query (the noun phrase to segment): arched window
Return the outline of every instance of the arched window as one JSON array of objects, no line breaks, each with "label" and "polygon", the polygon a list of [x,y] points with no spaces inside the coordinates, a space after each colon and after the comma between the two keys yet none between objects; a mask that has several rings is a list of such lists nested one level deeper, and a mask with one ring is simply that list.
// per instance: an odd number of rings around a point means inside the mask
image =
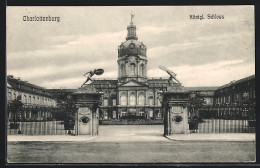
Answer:
[{"label": "arched window", "polygon": [[139,106],[140,105],[144,105],[145,103],[145,98],[143,94],[141,94],[140,96],[139,94],[138,101]]},{"label": "arched window", "polygon": [[120,96],[120,101],[121,105],[127,105],[127,98],[125,94],[124,94]]},{"label": "arched window", "polygon": [[135,65],[136,64],[132,63],[130,65],[130,75],[135,75]]},{"label": "arched window", "polygon": [[123,64],[121,64],[120,70],[121,72],[121,76],[125,76],[125,65]]},{"label": "arched window", "polygon": [[136,96],[132,94],[132,96],[131,94],[129,98],[130,100],[130,105],[136,105]]},{"label": "arched window", "polygon": [[141,75],[140,73],[141,76],[145,76],[145,68],[144,64],[141,64],[141,69],[140,67],[141,71]]},{"label": "arched window", "polygon": [[149,99],[149,105],[152,106],[154,105],[154,101],[152,96],[150,96]]}]

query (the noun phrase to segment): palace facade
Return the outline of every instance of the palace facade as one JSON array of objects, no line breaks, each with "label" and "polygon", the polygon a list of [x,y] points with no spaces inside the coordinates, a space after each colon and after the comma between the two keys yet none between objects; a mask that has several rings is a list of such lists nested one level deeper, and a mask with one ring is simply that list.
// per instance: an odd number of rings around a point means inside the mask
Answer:
[{"label": "palace facade", "polygon": [[232,104],[230,105],[242,103],[247,101],[254,102],[255,102],[256,95],[255,94],[255,75],[252,75],[247,77],[236,81],[232,81],[229,83],[219,87],[215,92],[214,97],[214,104]]},{"label": "palace facade", "polygon": [[[40,120],[44,119],[51,118],[52,114],[51,113],[51,108],[56,107],[56,99],[54,99],[53,95],[46,89],[42,87],[29,83],[26,81],[20,80],[20,78],[15,78],[11,75],[7,76],[7,106],[9,106],[13,100],[17,99],[17,97],[21,97],[21,101],[23,104],[23,111],[20,117],[25,120],[30,119]],[[8,116],[9,119],[12,119],[13,115],[13,111],[9,111]]]},{"label": "palace facade", "polygon": [[[199,97],[204,99],[207,106],[212,106],[223,103],[234,103],[243,99],[255,99],[255,75],[236,81],[220,87],[184,87],[179,83],[173,81],[168,78],[152,78],[147,76],[147,62],[148,64],[147,48],[145,44],[139,41],[136,32],[136,27],[131,20],[130,24],[127,28],[127,33],[126,40],[118,46],[118,54],[117,58],[118,70],[118,78],[113,80],[107,79],[93,79],[92,85],[93,85],[97,92],[103,92],[103,102],[100,108],[100,120],[119,119],[125,116],[142,116],[147,119],[163,119],[162,110],[159,93],[165,91],[182,91],[184,90],[195,94]],[[7,96],[8,102],[12,101],[19,95],[21,95],[23,104],[28,107],[54,107],[65,102],[67,97],[72,93],[77,91],[77,89],[46,89],[12,77],[13,76],[7,76]],[[25,118],[29,118],[33,116],[30,110],[25,114]],[[36,117],[43,117],[39,110]]]},{"label": "palace facade", "polygon": [[[146,46],[143,42],[139,41],[136,32],[136,27],[131,20],[130,24],[127,28],[127,33],[126,40],[118,46],[118,55],[117,59],[118,69],[118,78],[113,80],[103,79],[94,79],[92,83],[97,92],[103,92],[103,103],[100,109],[100,120],[119,119],[124,116],[142,116],[147,119],[162,119],[162,113],[161,104],[158,93],[162,91],[172,90],[179,91],[186,89],[181,84],[173,81],[169,81],[169,78],[149,78],[147,75],[147,65],[148,59]],[[196,88],[187,88],[187,90],[195,93],[206,99],[207,104],[213,104],[213,99],[214,91],[218,88],[210,87],[198,87]],[[51,89],[50,91],[57,97],[65,97],[77,90],[69,89]]]}]

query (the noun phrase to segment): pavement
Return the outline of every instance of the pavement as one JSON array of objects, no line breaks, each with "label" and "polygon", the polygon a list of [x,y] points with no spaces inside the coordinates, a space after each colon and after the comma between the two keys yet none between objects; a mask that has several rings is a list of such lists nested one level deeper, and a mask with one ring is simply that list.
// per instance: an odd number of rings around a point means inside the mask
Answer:
[{"label": "pavement", "polygon": [[122,126],[114,125],[108,125],[104,126],[102,124],[99,128],[99,136],[84,135],[80,135],[76,136],[72,134],[56,135],[27,135],[23,134],[9,135],[7,137],[7,142],[16,141],[73,141],[80,141],[85,142],[83,141],[98,142],[130,142],[139,141],[137,142],[144,141],[167,141],[171,140],[178,141],[251,141],[255,141],[255,133],[198,133],[180,134],[176,134],[168,136],[163,137],[163,129],[164,131],[163,125],[120,125]]},{"label": "pavement", "polygon": [[96,138],[97,138],[97,136],[83,135],[76,136],[74,135],[8,135],[7,137],[7,141],[10,142],[16,141],[14,142],[21,141],[65,141],[63,142],[68,141],[74,142],[83,141],[87,141],[92,140]]},{"label": "pavement", "polygon": [[[7,141],[11,142],[12,141],[76,141],[100,141],[107,141],[105,142],[114,141],[147,141],[149,138],[149,141],[160,141],[164,139],[163,135],[161,134],[156,134],[147,136],[138,134],[114,134],[116,135],[108,136],[99,136],[81,135],[77,136],[73,135],[37,135],[39,136],[31,135],[33,136],[27,135],[8,135],[7,137]],[[222,133],[214,134],[197,134],[192,133],[194,134],[176,134],[168,136],[164,136],[170,140],[181,141],[255,141],[255,134],[253,133],[226,133],[220,134]]]},{"label": "pavement", "polygon": [[171,140],[189,141],[255,141],[255,133],[216,133],[218,134],[211,133],[209,134],[205,133],[201,134],[197,133],[193,133],[189,134],[176,134],[168,136],[164,136],[167,138]]},{"label": "pavement", "polygon": [[163,136],[163,125],[143,125],[105,126],[99,126],[99,135],[94,137],[87,135],[78,135],[80,136],[71,135],[8,135],[7,152],[7,159],[8,163],[102,163],[169,163],[194,162],[198,163],[205,162],[254,162],[256,157],[256,149],[254,139],[254,134],[248,133],[239,134],[239,133],[232,134],[228,133],[222,134],[203,134],[199,133],[183,134],[177,134],[166,137]]}]

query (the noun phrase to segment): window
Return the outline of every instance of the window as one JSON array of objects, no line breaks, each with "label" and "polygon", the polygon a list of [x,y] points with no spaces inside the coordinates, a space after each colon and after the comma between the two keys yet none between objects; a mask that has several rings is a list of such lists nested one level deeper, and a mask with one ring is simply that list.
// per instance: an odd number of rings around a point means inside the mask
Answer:
[{"label": "window", "polygon": [[126,116],[126,112],[121,112],[122,117],[123,116]]},{"label": "window", "polygon": [[158,106],[161,106],[161,103],[159,99],[157,100],[158,102]]},{"label": "window", "polygon": [[108,112],[106,111],[104,111],[104,119],[108,119]]},{"label": "window", "polygon": [[129,100],[130,98],[130,105],[136,105],[136,99],[135,95],[130,95]]},{"label": "window", "polygon": [[116,111],[113,111],[112,115],[113,114],[112,118],[116,118]]},{"label": "window", "polygon": [[132,63],[130,65],[130,75],[135,75],[135,65],[136,64]]},{"label": "window", "polygon": [[153,112],[152,109],[149,113],[149,117],[153,117]]},{"label": "window", "polygon": [[140,117],[141,116],[144,116],[144,112],[139,112]]},{"label": "window", "polygon": [[120,104],[123,105],[127,105],[127,99],[126,95],[121,95],[120,100]]},{"label": "window", "polygon": [[153,97],[150,97],[149,100],[149,105],[152,106],[153,106]]},{"label": "window", "polygon": [[160,110],[156,110],[156,113],[159,118],[161,118],[162,114],[161,114]]},{"label": "window", "polygon": [[16,93],[14,93],[14,99],[16,99]]},{"label": "window", "polygon": [[248,100],[249,98],[249,92],[244,92],[243,94],[243,98],[244,100]]},{"label": "window", "polygon": [[31,96],[29,96],[29,100],[28,103],[31,104]]},{"label": "window", "polygon": [[237,101],[240,101],[240,97],[238,93],[236,96],[237,97]]},{"label": "window", "polygon": [[106,97],[104,100],[104,106],[108,106],[108,99]]},{"label": "window", "polygon": [[27,103],[27,97],[28,96],[24,95],[24,101],[26,105]]},{"label": "window", "polygon": [[11,96],[11,92],[8,92],[8,100],[12,100]]},{"label": "window", "polygon": [[116,99],[113,99],[113,106],[116,106]]},{"label": "window", "polygon": [[145,76],[145,68],[143,63],[141,66],[141,74],[139,75],[144,76]]},{"label": "window", "polygon": [[121,64],[120,70],[121,72],[121,76],[125,76],[125,65],[123,64]]},{"label": "window", "polygon": [[139,96],[138,99],[138,104],[140,105],[144,105],[145,103],[145,98],[143,94]]}]

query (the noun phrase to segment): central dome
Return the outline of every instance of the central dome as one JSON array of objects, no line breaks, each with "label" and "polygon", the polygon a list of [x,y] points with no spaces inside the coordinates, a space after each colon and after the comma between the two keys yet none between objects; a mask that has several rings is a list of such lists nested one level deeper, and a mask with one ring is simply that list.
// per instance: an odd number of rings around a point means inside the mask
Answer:
[{"label": "central dome", "polygon": [[124,56],[132,55],[136,56],[139,55],[146,56],[146,47],[142,42],[138,41],[138,38],[136,34],[136,27],[133,23],[132,20],[129,26],[127,26],[128,33],[127,34],[126,41],[122,43],[118,47],[118,55],[119,57]]},{"label": "central dome", "polygon": [[118,54],[119,58],[120,56],[133,55],[139,55],[146,56],[146,51],[147,47],[141,42],[133,39],[129,40],[128,40],[124,42],[119,45],[118,50]]}]

